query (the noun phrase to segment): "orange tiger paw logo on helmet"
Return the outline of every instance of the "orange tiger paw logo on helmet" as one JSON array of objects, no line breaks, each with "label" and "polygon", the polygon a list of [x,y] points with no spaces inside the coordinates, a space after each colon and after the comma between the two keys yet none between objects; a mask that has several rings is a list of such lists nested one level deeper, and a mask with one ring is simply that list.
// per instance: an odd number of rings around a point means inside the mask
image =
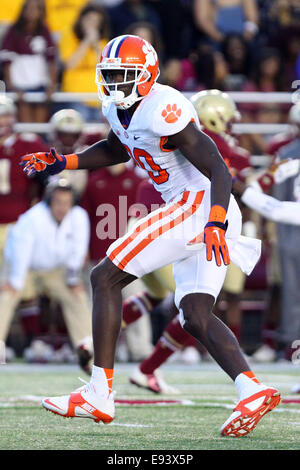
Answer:
[{"label": "orange tiger paw logo on helmet", "polygon": [[164,118],[164,120],[168,123],[172,123],[176,122],[181,115],[182,112],[180,108],[177,108],[177,105],[175,104],[172,105],[168,104],[161,114]]}]

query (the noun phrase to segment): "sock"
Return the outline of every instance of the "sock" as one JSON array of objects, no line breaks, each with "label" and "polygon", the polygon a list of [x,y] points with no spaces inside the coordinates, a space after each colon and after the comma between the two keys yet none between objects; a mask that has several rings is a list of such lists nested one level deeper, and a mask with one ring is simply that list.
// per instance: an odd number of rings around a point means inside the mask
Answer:
[{"label": "sock", "polygon": [[260,391],[264,388],[266,388],[264,385],[259,382],[252,371],[248,371],[241,373],[237,376],[235,380],[235,384],[237,388],[239,399],[240,401]]},{"label": "sock", "polygon": [[193,337],[182,328],[179,321],[179,315],[177,315],[168,325],[164,331],[162,336],[156,345],[151,355],[141,363],[140,368],[141,372],[145,374],[153,374],[154,370],[161,366],[172,354],[178,350],[182,349]]},{"label": "sock", "polygon": [[114,370],[113,369],[109,369],[98,367],[94,365],[93,365],[92,369],[91,384],[94,386],[96,393],[99,397],[108,398],[109,395],[112,391],[113,374]]},{"label": "sock", "polygon": [[136,295],[131,296],[123,302],[123,310],[122,329],[139,319],[143,314],[147,314],[157,306],[163,299],[158,299],[151,296],[146,292],[143,292]]}]

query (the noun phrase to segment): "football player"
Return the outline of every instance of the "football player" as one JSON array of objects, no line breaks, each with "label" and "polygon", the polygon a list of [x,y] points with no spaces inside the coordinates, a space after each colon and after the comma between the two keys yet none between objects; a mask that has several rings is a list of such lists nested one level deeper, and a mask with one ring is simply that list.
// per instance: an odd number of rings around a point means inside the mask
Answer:
[{"label": "football player", "polygon": [[[70,154],[82,150],[87,147],[86,142],[90,140],[92,136],[84,133],[84,122],[79,112],[73,109],[61,109],[52,116],[49,122],[50,126],[50,131],[47,139],[54,145],[58,152],[64,154]],[[67,180],[74,190],[76,200],[79,200],[86,186],[88,175],[88,170],[83,170],[75,172],[73,171],[65,170],[60,176],[55,175],[49,178],[52,183],[54,180],[58,181],[62,177]],[[96,141],[101,139],[101,134],[98,133],[94,138],[91,143],[95,143]]]},{"label": "football player", "polygon": [[231,257],[247,274],[251,272],[260,255],[260,241],[241,237],[241,216],[237,203],[231,194],[232,178],[224,161],[212,140],[201,131],[197,114],[191,102],[175,89],[158,84],[159,68],[157,54],[151,45],[137,36],[124,35],[111,40],[103,50],[96,68],[96,79],[103,112],[111,127],[108,137],[78,154],[60,155],[54,148],[48,153],[44,152],[23,156],[24,171],[29,175],[44,171],[53,175],[65,169],[92,169],[127,161],[131,158],[148,173],[156,189],[160,191],[166,205],[143,218],[124,236],[112,243],[105,258],[92,270],[94,363],[90,382],[78,391],[62,397],[45,398],[42,402],[45,408],[62,416],[88,418],[109,423],[115,418],[115,411],[112,386],[115,349],[120,329],[122,312],[122,288],[137,278],[168,264],[174,263],[174,277],[176,282],[175,301],[182,326],[205,346],[210,354],[235,383],[239,397],[239,403],[220,431],[222,435],[244,436],[254,429],[261,418],[280,403],[279,390],[264,385],[258,381],[245,359],[233,334],[211,311],[222,286]]}]

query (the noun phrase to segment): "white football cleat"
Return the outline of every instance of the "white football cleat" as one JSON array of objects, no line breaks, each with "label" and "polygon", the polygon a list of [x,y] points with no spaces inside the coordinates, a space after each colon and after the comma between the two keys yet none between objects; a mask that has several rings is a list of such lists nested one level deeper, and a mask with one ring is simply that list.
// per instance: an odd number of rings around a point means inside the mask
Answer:
[{"label": "white football cleat", "polygon": [[163,378],[161,371],[158,369],[155,370],[153,374],[143,374],[138,366],[133,372],[129,379],[131,383],[139,387],[147,389],[155,393],[162,394],[172,394],[172,395],[181,393],[177,389],[167,384]]},{"label": "white football cleat", "polygon": [[112,393],[106,398],[99,398],[96,393],[94,386],[89,382],[87,385],[78,389],[69,395],[58,397],[53,397],[42,399],[42,406],[53,413],[66,417],[90,418],[97,422],[110,423],[115,417],[114,393]]},{"label": "white football cleat", "polygon": [[267,345],[265,344],[260,347],[252,354],[251,359],[252,360],[259,363],[272,362],[274,362],[276,357],[276,351]]},{"label": "white football cleat", "polygon": [[256,393],[245,399],[240,401],[227,421],[223,425],[220,430],[220,434],[223,436],[240,437],[246,435],[254,429],[262,417],[277,406],[281,402],[280,392],[273,388],[265,388],[259,392]]}]

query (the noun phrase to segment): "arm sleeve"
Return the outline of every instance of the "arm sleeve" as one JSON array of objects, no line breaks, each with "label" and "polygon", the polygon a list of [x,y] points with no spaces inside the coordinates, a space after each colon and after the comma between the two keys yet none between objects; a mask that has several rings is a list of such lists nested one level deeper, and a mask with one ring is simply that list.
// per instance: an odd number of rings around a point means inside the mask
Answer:
[{"label": "arm sleeve", "polygon": [[296,225],[300,226],[300,203],[298,202],[281,201],[275,198],[259,192],[252,187],[248,187],[243,194],[241,198],[242,202],[266,218],[273,221],[287,224]]},{"label": "arm sleeve", "polygon": [[176,134],[181,131],[192,121],[193,121],[199,124],[198,118],[194,107],[191,102],[176,90],[172,89],[163,95],[154,110],[152,122],[152,129],[155,135],[160,136],[168,136]]},{"label": "arm sleeve", "polygon": [[5,247],[4,255],[8,265],[8,272],[9,270],[8,279],[9,283],[17,290],[21,290],[24,285],[26,276],[30,268],[35,241],[34,239],[32,227],[33,222],[27,214],[20,217],[17,223],[10,232]]},{"label": "arm sleeve", "polygon": [[74,279],[74,285],[75,283],[75,278],[78,278],[77,274],[80,272],[83,266],[88,250],[90,235],[90,224],[87,212],[82,208],[76,205],[72,210],[72,239],[70,242],[72,245],[71,250],[71,255],[69,258],[67,265],[68,277]]}]

